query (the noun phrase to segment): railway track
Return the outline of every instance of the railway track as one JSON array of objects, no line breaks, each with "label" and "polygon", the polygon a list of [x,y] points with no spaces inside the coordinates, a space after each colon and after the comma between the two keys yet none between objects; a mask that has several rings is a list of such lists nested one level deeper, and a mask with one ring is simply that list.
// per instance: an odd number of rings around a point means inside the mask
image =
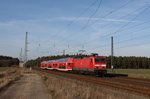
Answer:
[{"label": "railway track", "polygon": [[110,80],[117,82],[129,84],[135,86],[139,86],[146,89],[150,89],[150,80],[140,79],[131,78],[127,77],[116,77],[118,78],[113,78]]},{"label": "railway track", "polygon": [[122,77],[113,77],[109,78],[109,77],[104,78],[106,77],[102,78],[89,76],[80,75],[69,73],[60,72],[56,71],[52,71],[39,69],[36,69],[36,70],[49,73],[61,76],[72,79],[74,79],[82,81],[91,83],[99,85],[103,85],[103,86],[115,88],[124,90],[136,93],[136,94],[140,94],[142,95],[149,96],[150,98],[150,80],[138,79],[134,78]]}]

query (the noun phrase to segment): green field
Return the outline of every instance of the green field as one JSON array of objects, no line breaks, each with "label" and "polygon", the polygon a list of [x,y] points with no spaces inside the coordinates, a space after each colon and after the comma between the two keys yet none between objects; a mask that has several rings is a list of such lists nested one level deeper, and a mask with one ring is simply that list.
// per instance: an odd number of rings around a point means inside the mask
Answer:
[{"label": "green field", "polygon": [[0,72],[6,71],[8,68],[9,67],[0,67]]},{"label": "green field", "polygon": [[128,77],[139,78],[141,78],[150,79],[150,69],[113,69],[115,70],[108,69],[108,73],[112,73],[123,74],[128,74]]},{"label": "green field", "polygon": [[150,69],[113,69],[115,70],[108,69],[108,73],[121,73],[134,74],[150,74]]}]

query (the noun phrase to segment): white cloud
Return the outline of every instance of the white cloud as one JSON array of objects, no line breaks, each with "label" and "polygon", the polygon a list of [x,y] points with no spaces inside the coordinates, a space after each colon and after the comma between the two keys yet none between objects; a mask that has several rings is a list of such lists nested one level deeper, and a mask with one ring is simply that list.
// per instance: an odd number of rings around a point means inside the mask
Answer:
[{"label": "white cloud", "polygon": [[[47,21],[85,21],[89,20],[89,17],[82,17],[78,18],[74,17],[56,17],[58,18],[47,19]],[[121,19],[107,18],[98,18],[94,17],[96,18],[91,18],[91,20],[96,21],[101,21],[99,20],[103,21],[107,21],[120,22],[129,22],[129,20]],[[46,20],[45,19],[45,21],[46,21]]]},{"label": "white cloud", "polygon": [[[2,22],[0,22],[0,26],[6,26],[18,23],[24,23],[22,22],[28,23],[28,22],[32,23],[37,22],[46,22],[61,21],[85,21],[89,20],[89,17],[82,17],[78,18],[74,17],[55,17],[57,18],[53,18],[41,19],[35,19],[21,20],[17,20]],[[91,18],[92,21],[106,21],[121,22],[129,22],[129,20],[122,19],[108,18]]]}]

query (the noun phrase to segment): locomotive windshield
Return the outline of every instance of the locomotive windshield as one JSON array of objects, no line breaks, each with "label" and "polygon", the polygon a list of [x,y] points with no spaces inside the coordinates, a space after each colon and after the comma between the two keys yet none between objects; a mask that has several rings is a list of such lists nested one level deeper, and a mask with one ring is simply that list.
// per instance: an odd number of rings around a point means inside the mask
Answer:
[{"label": "locomotive windshield", "polygon": [[95,58],[95,63],[106,63],[106,59],[102,58]]}]

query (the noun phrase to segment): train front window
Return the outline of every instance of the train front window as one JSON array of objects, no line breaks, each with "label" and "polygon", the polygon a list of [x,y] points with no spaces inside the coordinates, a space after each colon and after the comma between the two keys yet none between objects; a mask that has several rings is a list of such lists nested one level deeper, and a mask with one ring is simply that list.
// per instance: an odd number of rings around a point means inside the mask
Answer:
[{"label": "train front window", "polygon": [[99,58],[95,58],[95,63],[105,63],[106,61],[106,59],[102,58],[104,59]]}]

